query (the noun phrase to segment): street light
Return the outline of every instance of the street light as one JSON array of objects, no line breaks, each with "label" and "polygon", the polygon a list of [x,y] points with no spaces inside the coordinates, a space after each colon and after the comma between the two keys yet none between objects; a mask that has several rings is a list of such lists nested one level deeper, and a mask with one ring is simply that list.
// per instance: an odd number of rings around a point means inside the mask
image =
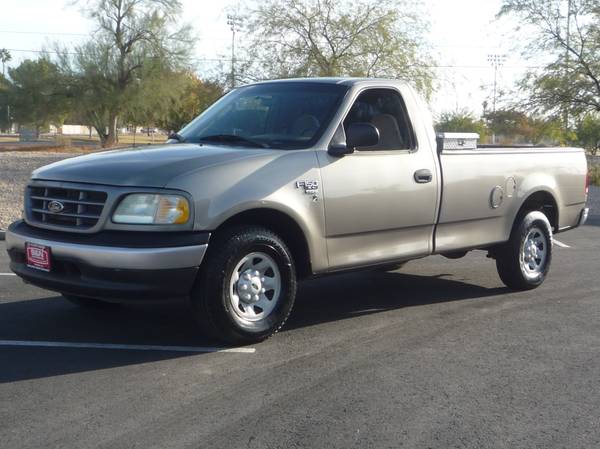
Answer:
[{"label": "street light", "polygon": [[[497,75],[498,67],[502,66],[506,59],[506,55],[500,54],[488,54],[488,62],[493,66],[494,70],[493,100],[492,107],[493,112],[494,116],[496,112],[497,88]],[[492,144],[495,144],[496,138],[495,133],[492,133]]]},{"label": "street light", "polygon": [[227,24],[229,25],[232,32],[231,69],[231,87],[235,89],[235,34],[240,28],[242,24],[242,19],[238,16],[231,14],[227,14]]}]

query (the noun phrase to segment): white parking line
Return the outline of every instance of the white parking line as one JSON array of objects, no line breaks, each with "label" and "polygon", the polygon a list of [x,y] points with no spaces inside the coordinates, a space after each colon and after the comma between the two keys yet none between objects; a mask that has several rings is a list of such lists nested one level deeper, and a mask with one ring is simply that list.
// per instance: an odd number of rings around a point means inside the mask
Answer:
[{"label": "white parking line", "polygon": [[563,248],[570,248],[572,247],[556,239],[553,239],[553,243],[557,246]]},{"label": "white parking line", "polygon": [[0,273],[0,276],[16,276],[16,274],[12,273]]},{"label": "white parking line", "polygon": [[244,353],[248,354],[255,353],[256,349],[249,347],[235,347],[231,348],[221,347],[202,347],[180,346],[144,345],[111,344],[97,343],[71,342],[33,341],[8,340],[0,340],[0,346],[35,347],[64,348],[97,349],[126,350],[153,351],[179,352],[198,353]]}]

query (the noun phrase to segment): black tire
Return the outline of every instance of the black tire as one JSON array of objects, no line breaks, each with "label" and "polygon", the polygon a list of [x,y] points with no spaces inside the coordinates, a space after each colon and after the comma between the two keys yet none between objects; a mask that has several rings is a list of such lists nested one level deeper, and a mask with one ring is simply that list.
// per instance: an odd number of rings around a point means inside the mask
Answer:
[{"label": "black tire", "polygon": [[[499,249],[496,256],[496,264],[498,273],[505,286],[515,290],[529,290],[539,287],[544,281],[550,269],[552,258],[552,228],[546,215],[539,211],[532,211],[523,216],[521,220],[515,224],[511,234],[510,240]],[[529,253],[522,254],[528,236],[533,237],[539,234],[538,242],[527,241],[535,246],[536,255],[534,256]],[[524,261],[531,260],[531,265]],[[540,256],[543,249],[544,257]],[[532,265],[536,269],[531,269]]]},{"label": "black tire", "polygon": [[[255,226],[239,226],[230,229],[215,237],[211,242],[196,283],[191,295],[191,303],[197,320],[205,333],[217,339],[234,344],[247,344],[261,341],[271,336],[281,328],[287,319],[293,307],[297,288],[296,272],[292,254],[282,239],[276,234],[266,228]],[[247,265],[238,266],[245,259],[252,261],[247,263],[254,264],[256,259],[260,265],[261,257],[248,259],[249,254],[263,254],[275,264],[279,275],[279,294],[269,299],[277,301],[267,306],[274,308],[268,312],[242,301],[242,293],[236,292],[240,285],[232,280],[237,275],[241,282],[244,271],[239,271]],[[246,312],[252,307],[252,313],[258,311],[257,315],[264,313],[265,317],[248,320]],[[254,284],[254,280],[266,279],[256,277],[251,282],[251,289],[262,287]],[[275,279],[276,274],[271,270]]]},{"label": "black tire", "polygon": [[119,304],[113,303],[108,302],[96,299],[66,294],[61,295],[68,301],[78,306],[83,308],[94,309],[106,309],[115,308],[119,306]]}]

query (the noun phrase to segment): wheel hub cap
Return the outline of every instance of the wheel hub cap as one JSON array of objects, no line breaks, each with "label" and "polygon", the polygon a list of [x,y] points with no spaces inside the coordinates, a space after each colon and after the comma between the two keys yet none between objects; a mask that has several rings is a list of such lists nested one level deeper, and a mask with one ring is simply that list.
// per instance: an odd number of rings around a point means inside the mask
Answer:
[{"label": "wheel hub cap", "polygon": [[230,289],[229,293],[231,309],[234,313],[234,318],[243,321],[257,321],[265,318],[273,311],[279,299],[281,288],[281,275],[277,264],[271,256],[261,252],[254,252],[245,256],[238,262],[231,275],[229,285]]},{"label": "wheel hub cap", "polygon": [[546,263],[548,247],[548,242],[546,236],[540,228],[533,227],[528,233],[523,243],[520,257],[521,263],[521,268],[524,274],[528,277],[534,278],[544,271]]},{"label": "wheel hub cap", "polygon": [[258,270],[247,269],[242,274],[237,282],[236,289],[241,301],[247,304],[257,303],[260,299],[260,295],[266,292],[266,290],[263,286],[264,278]]}]

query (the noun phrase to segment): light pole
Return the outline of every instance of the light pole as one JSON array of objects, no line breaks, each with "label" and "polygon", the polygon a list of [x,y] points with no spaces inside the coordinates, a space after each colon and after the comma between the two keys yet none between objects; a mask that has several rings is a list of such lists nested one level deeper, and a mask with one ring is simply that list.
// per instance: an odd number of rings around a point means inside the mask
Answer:
[{"label": "light pole", "polygon": [[[506,56],[501,54],[488,54],[488,62],[493,66],[494,70],[493,98],[492,107],[493,116],[495,116],[496,111],[497,89],[497,75],[498,67],[502,66],[506,60]],[[494,131],[492,134],[492,144],[495,144],[496,137]]]},{"label": "light pole", "polygon": [[242,19],[234,14],[227,14],[227,23],[230,27],[232,33],[231,56],[231,87],[235,89],[235,34],[240,28],[242,24]]}]

